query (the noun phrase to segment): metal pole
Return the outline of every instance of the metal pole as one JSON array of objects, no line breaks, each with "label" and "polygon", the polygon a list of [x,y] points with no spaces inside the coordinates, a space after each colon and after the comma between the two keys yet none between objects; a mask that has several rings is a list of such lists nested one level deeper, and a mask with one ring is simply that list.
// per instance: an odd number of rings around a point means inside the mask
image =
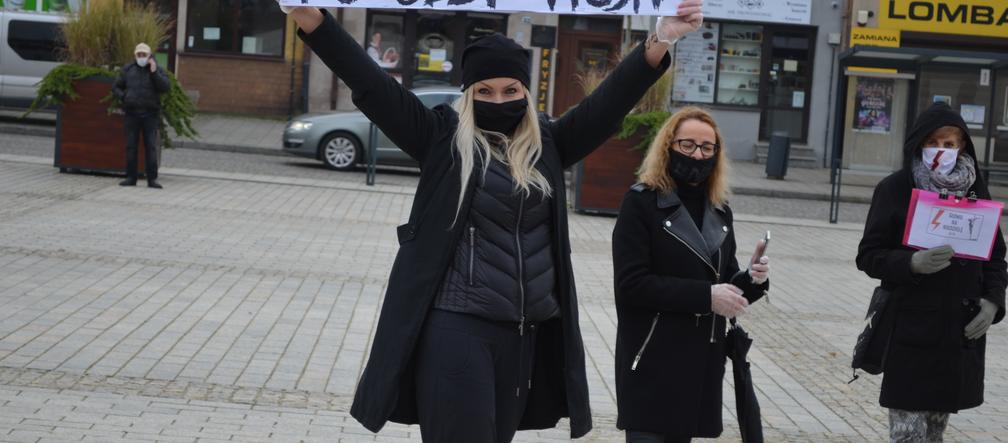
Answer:
[{"label": "metal pole", "polygon": [[374,186],[376,170],[376,159],[377,149],[376,147],[377,131],[376,127],[372,121],[369,126],[368,149],[368,159],[366,185],[369,186]]},{"label": "metal pole", "polygon": [[849,80],[845,74],[846,62],[841,61],[837,67],[836,76],[838,80],[833,131],[833,138],[831,176],[831,192],[829,221],[832,225],[838,222],[841,184],[843,150],[842,145],[845,131],[846,101]]}]

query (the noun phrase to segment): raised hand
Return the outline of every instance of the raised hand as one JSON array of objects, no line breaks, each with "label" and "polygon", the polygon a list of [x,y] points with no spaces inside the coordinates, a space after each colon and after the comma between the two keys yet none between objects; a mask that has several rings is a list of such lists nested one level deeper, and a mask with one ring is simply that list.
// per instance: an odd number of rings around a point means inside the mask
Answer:
[{"label": "raised hand", "polygon": [[703,21],[703,15],[701,11],[703,2],[702,0],[683,0],[679,7],[675,16],[664,16],[659,18],[656,33],[659,41],[667,44],[671,44],[686,35],[699,29]]}]

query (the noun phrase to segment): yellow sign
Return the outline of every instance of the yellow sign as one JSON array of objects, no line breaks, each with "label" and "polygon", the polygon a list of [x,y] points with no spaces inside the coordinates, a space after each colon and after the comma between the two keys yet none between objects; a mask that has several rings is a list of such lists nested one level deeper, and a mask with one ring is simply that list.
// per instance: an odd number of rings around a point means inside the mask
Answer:
[{"label": "yellow sign", "polygon": [[1001,37],[1008,36],[1008,0],[880,0],[880,28],[899,30],[967,35]]},{"label": "yellow sign", "polygon": [[892,47],[900,47],[900,31],[885,29],[861,28],[851,28],[850,46],[861,45],[869,46]]}]

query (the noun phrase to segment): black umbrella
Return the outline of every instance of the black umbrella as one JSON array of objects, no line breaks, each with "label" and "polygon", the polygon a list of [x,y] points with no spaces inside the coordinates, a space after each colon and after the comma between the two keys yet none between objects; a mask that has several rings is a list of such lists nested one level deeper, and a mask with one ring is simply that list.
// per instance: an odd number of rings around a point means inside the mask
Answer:
[{"label": "black umbrella", "polygon": [[747,357],[748,352],[753,342],[746,331],[733,318],[726,336],[726,354],[732,361],[737,414],[741,436],[743,443],[760,443],[764,442],[760,409],[753,385],[750,367]]}]

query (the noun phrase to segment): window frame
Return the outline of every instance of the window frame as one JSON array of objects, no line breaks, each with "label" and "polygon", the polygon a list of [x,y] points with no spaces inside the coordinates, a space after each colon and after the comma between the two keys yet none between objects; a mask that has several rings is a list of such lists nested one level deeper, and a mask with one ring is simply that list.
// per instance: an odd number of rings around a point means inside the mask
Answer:
[{"label": "window frame", "polygon": [[[219,4],[220,0],[187,0],[186,17],[186,29],[182,54],[195,55],[211,56],[245,60],[250,59],[255,59],[265,61],[282,61],[286,60],[289,29],[289,21],[286,15],[283,15],[283,24],[281,50],[279,55],[267,54],[246,54],[237,49],[229,51],[197,48],[189,46],[188,39],[191,34],[193,23],[191,17],[192,9],[190,5],[197,1],[212,1]],[[238,19],[240,12],[240,3],[235,3],[235,7],[232,11],[232,19]],[[273,0],[257,0],[260,1],[266,1],[273,4]],[[237,46],[237,39],[235,43]]]},{"label": "window frame", "polygon": [[[58,52],[60,48],[66,48],[60,44],[60,29],[61,23],[57,22],[29,20],[17,18],[13,18],[7,22],[7,38],[5,42],[10,51],[22,60],[26,62],[41,63],[61,63]],[[48,59],[26,58],[17,48],[13,43],[15,42],[13,29],[21,23],[31,25],[52,26],[55,30],[51,54],[54,59]]]}]

